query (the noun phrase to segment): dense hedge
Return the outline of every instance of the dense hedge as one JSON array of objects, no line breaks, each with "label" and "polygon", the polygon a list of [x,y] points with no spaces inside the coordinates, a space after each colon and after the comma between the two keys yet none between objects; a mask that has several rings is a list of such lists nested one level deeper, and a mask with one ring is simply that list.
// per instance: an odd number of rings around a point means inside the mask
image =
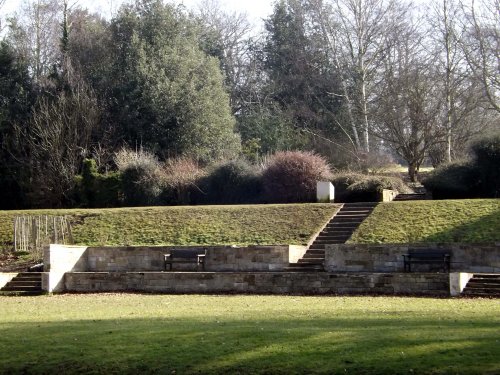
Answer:
[{"label": "dense hedge", "polygon": [[331,181],[335,188],[335,202],[371,202],[378,201],[383,189],[395,190],[401,193],[408,193],[412,191],[404,182],[400,177],[393,177],[372,175],[368,175],[352,172],[336,173],[331,180]]},{"label": "dense hedge", "polygon": [[201,182],[201,190],[205,195],[198,195],[198,199],[200,203],[211,204],[229,204],[258,203],[261,201],[262,191],[262,180],[261,175],[256,168],[252,166],[243,160],[233,160],[215,166]]},{"label": "dense hedge", "polygon": [[431,191],[434,199],[453,199],[474,198],[479,196],[478,187],[478,172],[473,163],[467,161],[465,162],[462,161],[443,165],[431,172],[428,177],[423,180],[423,184],[427,190]]},{"label": "dense hedge", "polygon": [[470,161],[466,161],[456,162],[444,165],[433,171],[422,183],[433,195],[434,199],[479,198],[477,197],[490,198],[496,198],[500,196],[500,134],[494,136],[481,139],[471,146],[472,157]]},{"label": "dense hedge", "polygon": [[76,195],[79,207],[96,208],[118,207],[123,204],[122,195],[122,181],[120,172],[113,172],[105,174],[98,173],[95,161],[91,159],[85,159],[83,165],[82,175],[76,177]]},{"label": "dense hedge", "polygon": [[335,187],[336,202],[377,201],[382,189],[390,189],[405,193],[411,191],[400,178],[381,176],[369,176],[357,173],[343,173],[332,176],[327,161],[314,153],[294,151],[280,152],[272,156],[260,168],[243,160],[233,160],[202,168],[194,160],[181,158],[162,163],[143,151],[120,152],[117,158],[118,171],[106,174],[98,173],[94,160],[85,160],[82,175],[77,177],[77,206],[93,208],[106,207],[162,205],[238,204],[249,203],[297,203],[314,202],[316,198],[316,182],[331,180]]}]

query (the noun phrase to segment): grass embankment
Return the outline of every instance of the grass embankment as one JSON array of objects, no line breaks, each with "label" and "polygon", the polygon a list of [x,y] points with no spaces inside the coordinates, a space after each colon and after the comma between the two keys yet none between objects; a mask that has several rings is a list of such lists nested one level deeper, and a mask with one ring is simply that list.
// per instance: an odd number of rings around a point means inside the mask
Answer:
[{"label": "grass embankment", "polygon": [[0,373],[8,374],[23,373],[90,373],[235,374],[296,374],[301,373],[410,374],[487,374],[500,373],[500,347],[498,343],[500,300],[484,300],[365,297],[216,296],[182,296],[101,294],[97,295],[59,295],[30,298],[0,297]]},{"label": "grass embankment", "polygon": [[67,215],[71,217],[74,239],[77,244],[97,246],[104,245],[205,245],[229,244],[242,245],[267,244],[306,244],[314,233],[323,226],[339,207],[328,204],[293,204],[291,205],[256,205],[222,206],[162,207],[103,209],[0,211],[0,246],[12,248],[13,234],[13,219],[15,215]]},{"label": "grass embankment", "polygon": [[440,243],[444,242],[451,243],[491,243],[500,241],[500,199],[480,199],[476,200],[417,201],[384,203],[378,205],[373,212],[361,225],[351,238],[349,243]]}]

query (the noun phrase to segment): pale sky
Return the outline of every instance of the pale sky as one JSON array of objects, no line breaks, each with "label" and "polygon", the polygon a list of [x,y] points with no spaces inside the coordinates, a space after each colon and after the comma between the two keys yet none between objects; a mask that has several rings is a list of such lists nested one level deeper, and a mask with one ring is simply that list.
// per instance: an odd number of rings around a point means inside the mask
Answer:
[{"label": "pale sky", "polygon": [[[261,23],[261,19],[267,17],[272,11],[272,0],[218,0],[220,4],[224,6],[229,11],[245,12],[249,15],[249,20],[257,26]],[[80,0],[76,2],[83,7],[108,15],[111,13],[111,9],[115,10],[126,0],[103,0],[99,1],[93,0]],[[3,19],[3,15],[14,12],[23,2],[23,0],[6,0],[6,2],[0,11]],[[167,2],[183,4],[189,9],[196,7],[200,0],[170,0]],[[70,5],[74,2],[70,0]]]}]

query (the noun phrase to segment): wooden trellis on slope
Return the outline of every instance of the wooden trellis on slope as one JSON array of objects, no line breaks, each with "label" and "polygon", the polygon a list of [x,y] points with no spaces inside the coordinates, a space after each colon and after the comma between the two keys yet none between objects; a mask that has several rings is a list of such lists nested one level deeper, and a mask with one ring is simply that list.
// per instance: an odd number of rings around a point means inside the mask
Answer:
[{"label": "wooden trellis on slope", "polygon": [[35,253],[41,255],[43,251],[43,247],[51,243],[66,244],[74,244],[70,222],[68,216],[59,216],[39,215],[37,216],[16,216],[14,219],[14,247],[16,251],[21,251]]}]

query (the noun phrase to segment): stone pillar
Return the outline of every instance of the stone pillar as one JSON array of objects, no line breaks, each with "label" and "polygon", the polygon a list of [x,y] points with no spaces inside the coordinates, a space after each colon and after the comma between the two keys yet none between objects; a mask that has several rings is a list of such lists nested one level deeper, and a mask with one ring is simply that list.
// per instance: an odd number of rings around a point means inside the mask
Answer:
[{"label": "stone pillar", "polygon": [[333,203],[334,199],[334,186],[328,181],[318,181],[317,184],[317,201],[321,203]]},{"label": "stone pillar", "polygon": [[453,296],[459,296],[462,292],[468,282],[473,276],[473,273],[455,272],[449,274],[450,282],[450,295]]}]

